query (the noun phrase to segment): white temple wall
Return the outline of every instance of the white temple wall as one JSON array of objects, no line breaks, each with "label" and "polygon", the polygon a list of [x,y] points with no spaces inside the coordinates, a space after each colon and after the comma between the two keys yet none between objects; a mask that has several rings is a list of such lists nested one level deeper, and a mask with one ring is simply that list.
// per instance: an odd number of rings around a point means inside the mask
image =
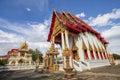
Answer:
[{"label": "white temple wall", "polygon": [[95,60],[97,59],[96,53],[94,47],[95,45],[95,47],[98,46],[94,43],[97,42],[93,40],[95,40],[92,33],[88,33],[89,39],[90,39],[90,43],[93,43],[91,45],[92,47]]},{"label": "white temple wall", "polygon": [[71,36],[69,36],[69,41],[68,39],[69,42],[69,46],[71,51],[73,44],[73,37]]},{"label": "white temple wall", "polygon": [[92,44],[93,52],[95,59],[96,61],[97,57],[96,52],[94,48],[94,45],[97,49],[98,51],[97,42],[93,34],[89,34]]},{"label": "white temple wall", "polygon": [[81,35],[78,39],[77,44],[78,42],[77,46],[78,44],[78,54],[80,58],[80,60],[84,61],[84,52],[82,48],[82,40]]},{"label": "white temple wall", "polygon": [[92,47],[93,50],[93,43],[91,39],[91,34],[90,36],[88,32],[86,32],[86,36],[89,43]]},{"label": "white temple wall", "polygon": [[[75,43],[78,48],[78,54],[80,58],[80,60],[85,60],[84,51],[82,47],[83,43],[84,42],[87,48],[87,51],[89,60],[93,60],[92,59],[91,53],[89,49],[89,43],[91,45],[93,52],[94,58],[93,59],[97,60],[97,57],[96,52],[94,48],[94,45],[97,49],[98,54],[100,60],[101,58],[101,56],[99,51],[98,50],[99,50],[98,47],[98,45],[100,49],[103,50],[103,48],[106,55],[106,53],[105,48],[99,39],[97,39],[95,35],[91,33],[87,32],[83,33],[79,33],[79,37],[74,36],[74,37],[71,35],[68,36],[68,44],[71,51],[73,44],[74,41]],[[105,59],[103,52],[101,52],[102,54],[103,59]]]},{"label": "white temple wall", "polygon": [[87,51],[89,60],[91,60],[90,50],[89,49],[89,45],[88,38],[86,34],[88,33],[86,32],[85,32],[82,37],[83,40],[87,48]]},{"label": "white temple wall", "polygon": [[80,35],[87,48],[88,49],[89,48],[88,43],[86,39],[86,37],[82,32]]},{"label": "white temple wall", "polygon": [[[99,41],[95,35],[94,34],[94,38],[96,42],[95,42],[97,46],[96,48],[99,49],[100,48],[99,43]],[[100,52],[98,50],[98,54],[100,60],[101,59]]]},{"label": "white temple wall", "polygon": [[82,47],[82,39],[79,37],[77,37],[76,42],[77,43],[75,43],[78,48],[78,55],[80,59],[80,60],[84,60],[84,53]]},{"label": "white temple wall", "polygon": [[94,44],[98,51],[97,39],[95,36],[95,35],[90,34],[91,36],[91,38]]},{"label": "white temple wall", "polygon": [[[96,59],[96,55],[94,51],[94,44],[92,40],[92,35],[90,35],[90,33],[86,32],[86,35],[88,42],[91,45],[92,51],[93,51],[94,59]],[[92,57],[89,49],[88,49],[89,50],[90,57]],[[92,58],[91,59],[92,59]]]}]

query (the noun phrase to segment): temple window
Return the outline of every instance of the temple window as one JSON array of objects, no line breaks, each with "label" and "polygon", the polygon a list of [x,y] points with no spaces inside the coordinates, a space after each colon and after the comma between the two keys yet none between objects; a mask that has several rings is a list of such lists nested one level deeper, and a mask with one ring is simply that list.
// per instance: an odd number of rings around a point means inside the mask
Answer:
[{"label": "temple window", "polygon": [[105,52],[103,52],[104,58],[106,59],[107,58],[105,54]]},{"label": "temple window", "polygon": [[21,52],[20,56],[25,56],[24,52]]},{"label": "temple window", "polygon": [[99,56],[97,51],[96,50],[96,56],[98,60],[99,58]]},{"label": "temple window", "polygon": [[88,59],[88,54],[86,48],[84,51],[85,59]]},{"label": "temple window", "polygon": [[91,57],[93,60],[94,58],[93,50],[90,51]]},{"label": "temple window", "polygon": [[101,59],[103,59],[102,53],[100,52]]}]

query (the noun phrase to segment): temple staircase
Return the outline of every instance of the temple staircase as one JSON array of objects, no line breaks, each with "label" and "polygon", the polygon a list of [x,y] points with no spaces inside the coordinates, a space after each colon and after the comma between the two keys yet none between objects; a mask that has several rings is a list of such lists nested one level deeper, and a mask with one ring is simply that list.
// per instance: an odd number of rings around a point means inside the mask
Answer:
[{"label": "temple staircase", "polygon": [[77,69],[77,71],[90,70],[92,68],[94,68],[104,66],[110,65],[109,61],[107,59],[105,60],[95,60],[83,61],[79,61],[73,60],[73,65],[76,71]]},{"label": "temple staircase", "polygon": [[75,69],[75,70],[80,71],[86,70],[90,69],[89,64],[88,62],[84,61],[79,61],[73,60],[73,65]]}]

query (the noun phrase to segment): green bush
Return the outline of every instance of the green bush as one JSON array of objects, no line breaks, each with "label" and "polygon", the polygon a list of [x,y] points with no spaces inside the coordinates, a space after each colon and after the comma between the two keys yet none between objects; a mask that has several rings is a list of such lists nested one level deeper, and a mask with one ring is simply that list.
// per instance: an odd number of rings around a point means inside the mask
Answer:
[{"label": "green bush", "polygon": [[116,54],[113,54],[114,59],[120,59],[120,55]]},{"label": "green bush", "polygon": [[4,60],[0,60],[0,66],[5,66],[3,65],[7,64],[7,60],[3,59]]}]

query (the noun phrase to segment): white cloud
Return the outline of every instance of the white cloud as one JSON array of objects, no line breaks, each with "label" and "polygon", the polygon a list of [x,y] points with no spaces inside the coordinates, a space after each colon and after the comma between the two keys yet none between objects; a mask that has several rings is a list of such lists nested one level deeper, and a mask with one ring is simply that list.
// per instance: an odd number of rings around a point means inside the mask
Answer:
[{"label": "white cloud", "polygon": [[2,31],[1,29],[0,31],[0,43],[14,43],[19,41],[23,41],[24,39],[22,36],[10,33]]},{"label": "white cloud", "polygon": [[103,32],[102,35],[104,35],[104,37],[111,39],[113,39],[110,37],[117,37],[115,36],[120,37],[120,26],[113,26],[112,28]]},{"label": "white cloud", "polygon": [[[26,39],[27,43],[28,41],[29,47],[30,48],[34,49],[37,48],[43,52],[45,52],[49,47],[50,46],[48,42],[47,41],[47,37],[49,29],[50,21],[50,19],[46,20],[42,23],[33,23],[23,24],[13,23],[6,20],[0,18],[0,28],[1,26],[0,35],[0,55],[3,54],[7,53],[7,51],[13,48],[19,48],[21,42],[24,42]],[[6,31],[7,30],[9,31]]]},{"label": "white cloud", "polygon": [[[11,31],[16,33],[12,33],[17,35],[20,34],[24,37],[26,38],[24,39],[27,39],[29,41],[45,41],[47,38],[48,33],[49,29],[48,26],[49,28],[50,23],[50,19],[46,20],[42,23],[32,23],[24,24],[12,23],[0,18],[0,27],[5,29],[7,30],[11,30]],[[42,39],[41,37],[42,35]]]},{"label": "white cloud", "polygon": [[120,39],[120,26],[113,26],[111,29],[103,31],[102,34],[105,38],[106,39],[109,41],[108,49],[110,52],[111,53],[116,53],[120,54],[120,48],[119,50],[120,46],[120,43],[119,45]]},{"label": "white cloud", "polygon": [[41,52],[45,54],[46,52],[50,47],[50,43],[48,42],[28,42],[29,44],[29,48],[32,49],[36,49],[36,48],[40,50]]},{"label": "white cloud", "polygon": [[81,17],[85,17],[85,13],[83,12],[79,14],[74,15],[79,18]]},{"label": "white cloud", "polygon": [[26,9],[29,13],[31,10],[30,8],[26,8]]},{"label": "white cloud", "polygon": [[117,19],[119,19],[120,17],[120,9],[113,9],[111,13],[107,13],[102,15],[100,13],[96,18],[92,17],[89,18],[89,24],[92,26],[96,26],[100,27],[108,25],[111,25],[112,24],[112,20]]}]

